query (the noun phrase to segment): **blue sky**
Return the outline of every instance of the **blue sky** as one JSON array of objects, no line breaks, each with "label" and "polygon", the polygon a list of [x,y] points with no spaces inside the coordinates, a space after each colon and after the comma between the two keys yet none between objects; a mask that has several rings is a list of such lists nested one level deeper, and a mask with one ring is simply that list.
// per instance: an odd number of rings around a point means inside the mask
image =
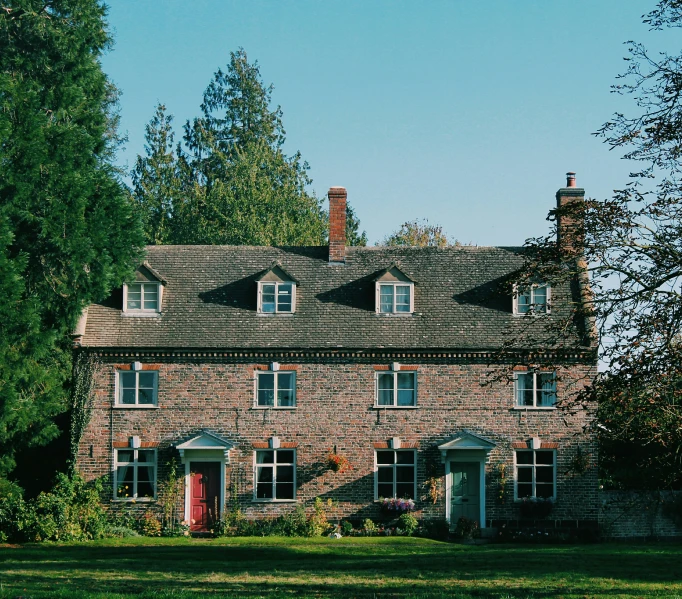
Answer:
[{"label": "blue sky", "polygon": [[441,225],[451,238],[479,245],[520,245],[527,238],[548,232],[546,219],[557,189],[565,184],[565,171],[577,171],[577,181],[591,197],[603,198],[625,183],[630,166],[591,134],[617,110],[632,110],[632,102],[609,92],[617,74],[625,70],[626,40],[635,39],[657,48],[676,43],[679,32],[649,33],[639,17],[655,4],[638,0],[462,0],[414,2],[372,0],[342,1],[110,0],[108,19],[116,44],[103,60],[103,68],[120,90],[121,130],[130,140],[119,154],[120,163],[131,168],[144,143],[144,128],[160,100],[175,117],[176,138],[181,136],[184,121],[198,115],[202,94],[215,71],[229,62],[229,52],[243,46],[251,61],[258,60],[263,81],[274,84],[273,103],[282,106],[287,154],[299,150],[311,167],[312,189],[322,198],[330,186],[343,185],[373,244],[409,220],[420,217]]}]

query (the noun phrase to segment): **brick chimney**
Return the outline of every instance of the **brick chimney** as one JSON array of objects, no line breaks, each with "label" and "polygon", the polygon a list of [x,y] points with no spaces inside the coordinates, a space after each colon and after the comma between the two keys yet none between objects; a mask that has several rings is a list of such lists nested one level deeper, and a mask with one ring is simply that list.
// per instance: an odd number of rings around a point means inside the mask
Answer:
[{"label": "brick chimney", "polygon": [[559,189],[556,194],[557,206],[556,214],[557,218],[557,243],[561,252],[574,253],[579,251],[583,243],[582,214],[585,192],[583,188],[576,187],[575,172],[568,172],[566,187]]},{"label": "brick chimney", "polygon": [[331,187],[328,192],[329,204],[329,262],[339,264],[345,263],[346,241],[346,212],[347,192],[344,187]]}]

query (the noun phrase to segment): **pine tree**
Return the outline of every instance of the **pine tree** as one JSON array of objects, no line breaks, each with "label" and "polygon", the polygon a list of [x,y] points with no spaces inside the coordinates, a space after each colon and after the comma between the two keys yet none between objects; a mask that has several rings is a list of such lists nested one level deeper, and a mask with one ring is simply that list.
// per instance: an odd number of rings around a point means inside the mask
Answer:
[{"label": "pine tree", "polygon": [[[9,311],[0,331],[0,368],[10,373],[14,355],[31,371],[29,375],[3,378],[0,429],[8,427],[0,442],[0,452],[4,457],[0,476],[12,466],[13,451],[22,444],[41,442],[55,432],[49,417],[65,407],[65,389],[58,383],[69,378],[69,352],[64,349],[69,333],[85,305],[108,294],[113,286],[120,284],[140,257],[141,229],[112,162],[117,139],[114,111],[117,93],[102,71],[99,59],[110,43],[104,20],[105,8],[95,0],[13,0],[0,11],[0,212],[4,227],[0,284],[17,309]],[[11,426],[18,401],[23,408],[22,426]]]}]

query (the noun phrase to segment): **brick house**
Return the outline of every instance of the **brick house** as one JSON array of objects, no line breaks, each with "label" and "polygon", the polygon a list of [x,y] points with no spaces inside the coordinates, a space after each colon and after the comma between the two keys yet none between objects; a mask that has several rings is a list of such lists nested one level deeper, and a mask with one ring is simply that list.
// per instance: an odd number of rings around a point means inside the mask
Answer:
[{"label": "brick house", "polygon": [[[552,520],[585,524],[597,521],[596,447],[593,439],[579,434],[588,416],[558,409],[555,404],[595,373],[595,352],[578,330],[573,347],[562,354],[557,372],[534,368],[524,349],[501,361],[495,354],[510,333],[547,322],[581,294],[574,289],[552,288],[542,283],[523,289],[506,286],[523,261],[521,247],[345,247],[345,188],[330,188],[330,247],[150,246],[135,278],[107,300],[89,307],[74,333],[76,350],[96,357],[90,418],[79,443],[77,464],[87,479],[104,478],[113,507],[134,501],[137,509],[156,505],[169,460],[175,457],[184,477],[184,497],[177,510],[197,530],[205,530],[224,508],[236,502],[251,519],[278,515],[320,497],[337,501],[335,518],[382,518],[380,497],[414,498],[418,516],[455,522],[464,515],[487,527],[518,521],[523,498],[553,498]],[[571,179],[556,195],[559,203],[585,196]],[[351,467],[332,469],[331,456]],[[581,455],[585,467],[578,473],[572,466]]]}]

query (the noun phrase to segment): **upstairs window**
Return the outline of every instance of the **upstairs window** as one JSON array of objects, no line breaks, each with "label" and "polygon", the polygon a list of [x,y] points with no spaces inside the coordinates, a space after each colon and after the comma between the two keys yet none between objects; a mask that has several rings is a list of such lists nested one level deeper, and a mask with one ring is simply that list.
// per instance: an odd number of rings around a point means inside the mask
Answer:
[{"label": "upstairs window", "polygon": [[295,389],[295,371],[262,371],[256,373],[256,403],[257,407],[295,407],[296,398]]},{"label": "upstairs window", "polygon": [[126,311],[159,312],[159,285],[156,283],[132,283],[127,285]]},{"label": "upstairs window", "polygon": [[375,279],[376,291],[376,313],[381,314],[407,315],[414,312],[414,282],[395,265],[393,265],[384,271]]},{"label": "upstairs window", "polygon": [[515,394],[517,407],[546,408],[551,408],[555,406],[557,397],[556,386],[556,376],[554,372],[523,372],[521,373],[515,373]]},{"label": "upstairs window", "polygon": [[550,302],[551,290],[549,284],[535,284],[528,287],[518,288],[514,297],[514,313],[519,315],[530,314],[548,314],[550,311]]},{"label": "upstairs window", "polygon": [[263,314],[291,314],[295,312],[296,306],[296,294],[297,280],[286,271],[280,264],[275,262],[257,278],[258,290],[258,313]]},{"label": "upstairs window", "polygon": [[378,372],[376,380],[376,406],[381,407],[415,407],[417,396],[417,379],[416,372],[412,371],[391,371],[387,372]]},{"label": "upstairs window", "polygon": [[264,313],[293,313],[295,302],[295,286],[293,283],[275,282],[270,283],[260,282],[259,307],[259,312]]},{"label": "upstairs window", "polygon": [[117,385],[116,404],[120,406],[155,406],[157,402],[158,375],[158,371],[127,371],[121,370],[117,372]]}]

